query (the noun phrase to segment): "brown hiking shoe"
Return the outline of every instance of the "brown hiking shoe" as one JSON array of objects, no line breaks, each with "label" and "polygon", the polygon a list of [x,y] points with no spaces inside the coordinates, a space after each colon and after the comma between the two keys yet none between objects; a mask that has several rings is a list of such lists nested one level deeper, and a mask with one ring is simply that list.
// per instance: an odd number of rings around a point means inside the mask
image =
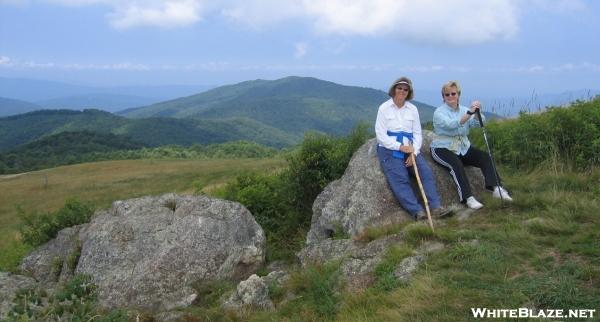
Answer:
[{"label": "brown hiking shoe", "polygon": [[423,220],[427,220],[427,214],[423,211],[419,211],[415,216],[415,220],[419,221]]},{"label": "brown hiking shoe", "polygon": [[440,208],[433,209],[432,212],[432,217],[437,218],[444,218],[453,215],[453,210],[448,208],[442,207],[438,207]]}]

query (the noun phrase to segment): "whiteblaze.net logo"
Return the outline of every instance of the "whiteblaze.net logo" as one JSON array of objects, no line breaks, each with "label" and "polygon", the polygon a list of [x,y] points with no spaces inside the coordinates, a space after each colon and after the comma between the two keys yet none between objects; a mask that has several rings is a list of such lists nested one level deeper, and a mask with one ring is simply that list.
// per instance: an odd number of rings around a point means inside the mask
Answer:
[{"label": "whiteblaze.net logo", "polygon": [[567,318],[571,319],[576,318],[594,318],[596,309],[570,309],[566,310],[560,309],[547,309],[535,310],[527,308],[509,309],[472,308],[471,309],[472,316],[476,318],[536,318],[559,319]]}]

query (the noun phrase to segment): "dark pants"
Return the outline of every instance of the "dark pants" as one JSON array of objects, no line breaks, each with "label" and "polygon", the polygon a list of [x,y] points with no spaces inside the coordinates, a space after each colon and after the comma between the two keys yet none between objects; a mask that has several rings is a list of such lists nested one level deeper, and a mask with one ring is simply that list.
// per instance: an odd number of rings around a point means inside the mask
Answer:
[{"label": "dark pants", "polygon": [[[465,155],[459,155],[445,148],[431,148],[432,157],[437,162],[448,169],[457,187],[459,197],[462,203],[468,198],[473,196],[469,182],[465,172],[464,166],[473,166],[481,169],[485,182],[486,189],[492,190],[494,186],[498,185],[492,164],[492,160],[488,154],[472,146],[471,145]],[[497,180],[500,180],[499,175]]]},{"label": "dark pants", "polygon": [[[414,167],[407,168],[404,159],[394,158],[392,155],[393,151],[379,146],[377,152],[379,161],[391,189],[398,201],[405,210],[414,216],[424,209],[419,203],[412,189],[411,182],[409,175],[414,176]],[[423,187],[431,209],[435,209],[440,207],[440,198],[435,184],[435,180],[432,172],[429,166],[420,153],[415,159]]]}]

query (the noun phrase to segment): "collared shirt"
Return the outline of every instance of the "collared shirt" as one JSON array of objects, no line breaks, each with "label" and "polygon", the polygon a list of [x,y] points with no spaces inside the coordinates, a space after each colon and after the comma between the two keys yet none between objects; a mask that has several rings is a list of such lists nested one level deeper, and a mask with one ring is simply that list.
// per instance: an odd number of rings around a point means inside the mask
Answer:
[{"label": "collared shirt", "polygon": [[[434,136],[430,146],[433,148],[445,148],[452,151],[458,155],[462,155],[466,154],[471,144],[468,138],[470,128],[480,126],[479,122],[473,114],[464,124],[460,124],[460,120],[469,110],[469,108],[460,105],[456,110],[445,103],[436,109],[433,116]],[[483,121],[486,118],[482,115]]]},{"label": "collared shirt", "polygon": [[389,136],[386,132],[409,132],[413,134],[413,146],[415,151],[415,155],[419,154],[422,143],[422,133],[420,120],[418,111],[416,106],[409,102],[405,102],[403,106],[399,107],[394,103],[393,99],[390,99],[379,106],[375,125],[375,131],[377,139],[379,145],[391,150],[398,151],[401,145],[407,145],[408,142],[401,143],[396,141],[396,136]]}]

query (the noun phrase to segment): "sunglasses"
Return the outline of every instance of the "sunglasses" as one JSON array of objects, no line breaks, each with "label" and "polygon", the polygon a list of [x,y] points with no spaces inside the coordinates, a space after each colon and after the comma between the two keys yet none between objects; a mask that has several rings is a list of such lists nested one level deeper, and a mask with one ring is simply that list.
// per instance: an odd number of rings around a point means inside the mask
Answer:
[{"label": "sunglasses", "polygon": [[447,97],[452,96],[456,96],[457,94],[456,92],[453,92],[449,93],[444,93],[444,96]]},{"label": "sunglasses", "polygon": [[408,92],[409,90],[409,88],[403,87],[396,87],[397,90],[401,90],[405,92]]}]

